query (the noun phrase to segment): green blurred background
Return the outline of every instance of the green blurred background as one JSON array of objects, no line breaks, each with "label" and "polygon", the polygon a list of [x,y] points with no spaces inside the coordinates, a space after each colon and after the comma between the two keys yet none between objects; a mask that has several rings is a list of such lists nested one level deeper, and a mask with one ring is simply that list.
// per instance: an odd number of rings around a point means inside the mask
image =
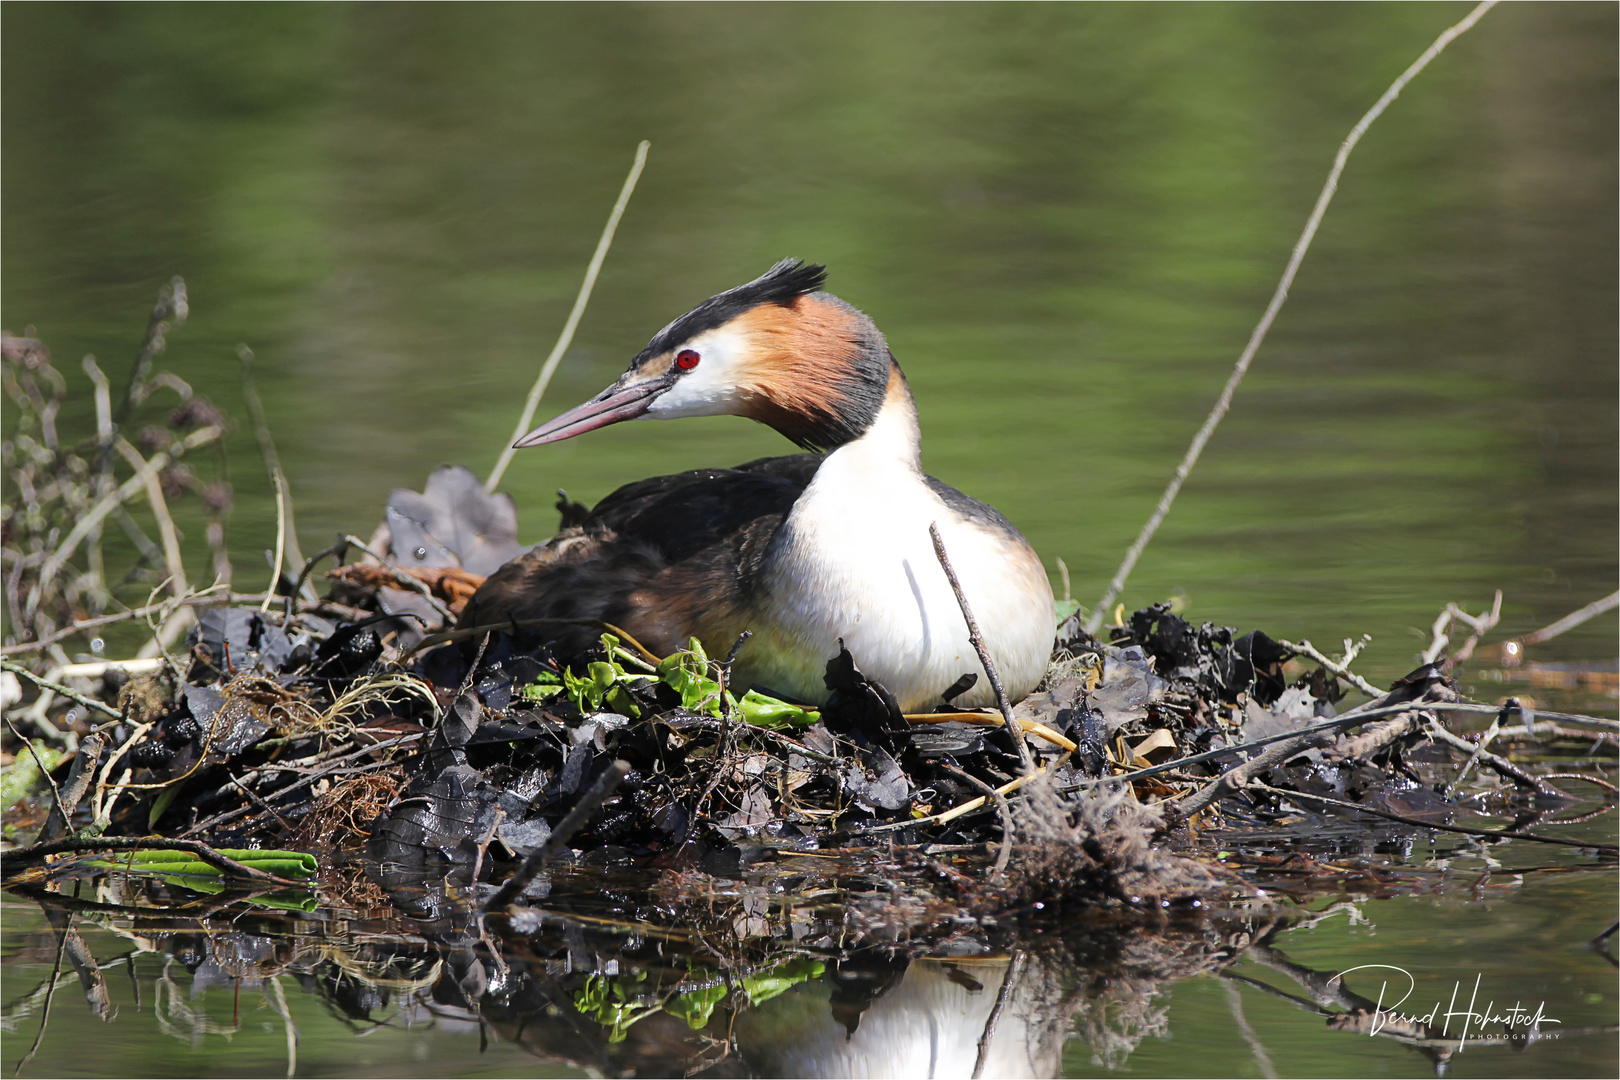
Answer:
[{"label": "green blurred background", "polygon": [[[1050,567],[1066,560],[1077,599],[1092,605],[1152,506],[1264,306],[1340,139],[1392,80],[1467,4],[1249,5],[115,5],[9,4],[3,8],[3,319],[13,333],[32,325],[80,391],[85,352],[122,382],[159,285],[184,275],[194,310],[164,362],[244,421],[235,346],[251,345],[308,551],[342,531],[370,532],[392,487],[417,487],[444,461],[488,471],[560,326],[638,139],[652,140],[651,159],[575,342],[541,409],[542,420],[596,391],[670,318],[790,254],[829,264],[832,290],[870,313],[886,333],[920,400],[929,472],[997,505],[1028,533]],[[1130,606],[1185,593],[1192,616],[1326,643],[1371,631],[1368,673],[1384,679],[1411,667],[1422,630],[1448,600],[1479,610],[1502,587],[1508,633],[1540,626],[1616,588],[1616,11],[1612,5],[1504,5],[1424,72],[1366,138],[1256,368],[1123,597]],[[556,487],[590,502],[631,478],[790,450],[772,431],[724,418],[617,428],[517,457],[503,486],[516,497],[526,542],[550,535]],[[275,506],[245,423],[230,442],[237,505],[228,525],[239,588],[263,588]],[[1610,657],[1617,641],[1611,617],[1555,643],[1545,657]],[[181,506],[195,577],[206,567],[200,512]],[[64,429],[91,428],[87,391]]]},{"label": "green blurred background", "polygon": [[[61,426],[70,438],[93,428],[83,353],[122,380],[160,284],[184,275],[193,305],[164,362],[244,421],[236,346],[251,345],[308,551],[379,521],[387,493],[450,461],[488,472],[560,327],[637,141],[652,140],[651,160],[542,419],[596,392],[665,321],[790,254],[828,263],[832,290],[874,315],[906,369],[922,409],[928,470],[1005,511],[1091,605],[1142,523],[1263,309],[1341,138],[1390,81],[1468,4],[843,5],[11,4],[0,5],[0,311],[9,330],[42,336],[78,394]],[[1359,148],[1291,298],[1226,421],[1126,591],[1130,606],[1184,593],[1192,616],[1327,644],[1371,631],[1366,673],[1383,680],[1409,669],[1436,612],[1451,600],[1479,610],[1504,589],[1504,633],[1530,631],[1616,588],[1616,8],[1610,4],[1503,5],[1422,74]],[[1569,1024],[1612,1016],[1612,971],[1577,943],[1612,917],[1612,883],[1529,893],[1505,907],[1373,907],[1386,936],[1378,959],[1441,958],[1446,984],[1483,966],[1499,983],[1530,971]],[[787,451],[769,430],[726,419],[620,426],[518,457],[507,476],[527,541],[550,535],[556,487],[588,501],[644,475]],[[279,1071],[283,1034],[257,1011],[231,1053],[126,1023],[118,1040],[55,1028],[37,1068],[54,1073]],[[473,1033],[391,1031],[362,1043],[299,996],[306,1074],[533,1072],[535,1063],[507,1046],[475,1059]],[[1197,979],[1179,989],[1171,1043],[1147,1042],[1133,1064],[1147,1072],[1241,1075],[1254,1069],[1217,985]],[[1291,1075],[1430,1074],[1428,1061],[1370,1041],[1329,1040],[1307,1013],[1288,1027],[1250,999],[1280,1068]],[[228,525],[239,588],[263,587],[275,505],[246,425],[229,442],[236,507]],[[1529,1054],[1468,1054],[1456,1074],[1613,1074],[1612,1040]],[[1617,650],[1612,616],[1551,643],[1542,658],[1607,659]],[[1333,923],[1288,939],[1328,957],[1372,931]],[[200,511],[179,502],[194,578],[207,566]],[[29,921],[8,906],[10,950]],[[1065,1069],[1091,1069],[1076,1042]],[[199,1004],[230,1012],[222,992]]]}]

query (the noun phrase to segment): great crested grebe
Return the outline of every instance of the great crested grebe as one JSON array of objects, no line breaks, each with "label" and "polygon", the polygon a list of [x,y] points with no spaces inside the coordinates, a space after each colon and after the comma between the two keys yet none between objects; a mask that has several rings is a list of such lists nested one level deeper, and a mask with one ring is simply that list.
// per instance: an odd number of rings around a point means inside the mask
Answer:
[{"label": "great crested grebe", "polygon": [[[1007,691],[1014,701],[1033,690],[1046,669],[1056,629],[1053,595],[1041,562],[1025,537],[994,509],[923,473],[916,404],[880,330],[861,311],[822,290],[826,269],[788,258],[754,281],[714,296],[660,330],[607,390],[519,439],[517,447],[542,446],[625,420],[729,414],[761,421],[812,453],[762,459],[730,469],[705,469],[643,480],[621,487],[553,539],[499,568],[479,589],[460,620],[464,627],[527,619],[599,620],[617,625],[662,656],[698,638],[711,655],[725,656],[745,629],[753,632],[735,659],[731,682],[812,704],[826,701],[825,667],[843,642],[862,671],[891,690],[906,713],[927,710],[965,674],[981,672],[957,602],[933,549],[928,527],[935,522]],[[560,656],[586,648],[601,631],[582,625],[546,629]],[[981,678],[953,704],[993,705],[990,681]]]}]

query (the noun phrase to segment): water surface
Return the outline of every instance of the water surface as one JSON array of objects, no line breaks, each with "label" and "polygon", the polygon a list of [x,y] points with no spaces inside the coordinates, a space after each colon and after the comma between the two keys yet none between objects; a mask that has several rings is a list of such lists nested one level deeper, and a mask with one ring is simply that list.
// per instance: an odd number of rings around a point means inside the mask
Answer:
[{"label": "water surface", "polygon": [[[541,418],[594,394],[665,321],[790,254],[828,264],[831,290],[870,313],[886,334],[920,401],[928,471],[1003,510],[1089,606],[1149,511],[1264,306],[1339,141],[1386,84],[1468,5],[329,5],[6,5],[0,95],[0,305],[8,330],[36,329],[79,394],[63,430],[87,433],[93,420],[78,357],[92,352],[115,378],[128,368],[157,288],[176,273],[187,279],[194,311],[163,362],[243,419],[236,346],[251,345],[306,551],[375,525],[391,487],[417,487],[444,461],[489,469],[561,324],[638,139],[652,140],[652,158]],[[1505,634],[1532,630],[1616,588],[1616,15],[1613,6],[1540,4],[1497,8],[1418,79],[1366,138],[1249,382],[1122,598],[1130,606],[1184,594],[1193,617],[1326,644],[1370,632],[1364,673],[1384,681],[1412,668],[1435,614],[1450,600],[1480,611],[1501,588]],[[1531,884],[1497,902],[1374,900],[1380,955],[1444,954],[1446,985],[1478,959],[1503,979],[1525,967],[1580,984],[1548,989],[1571,1014],[1614,1013],[1612,970],[1578,945],[1613,918],[1612,880],[1597,889]],[[519,456],[506,476],[527,541],[550,535],[555,488],[589,502],[640,476],[787,451],[770,430],[726,418],[623,426]],[[533,1057],[450,1024],[357,1036],[294,994],[307,1074],[534,1072]],[[231,1043],[144,1032],[104,1059],[53,1041],[37,1072],[262,1073],[279,1067],[283,1031],[257,1011]],[[1247,1074],[1261,1069],[1234,1022],[1226,982],[1199,977],[1170,990],[1169,1041],[1146,1037],[1127,1064],[1139,1073]],[[1385,1043],[1351,1069],[1319,1023],[1239,990],[1262,1037],[1280,1074],[1422,1074],[1432,1066]],[[246,425],[230,439],[231,546],[239,588],[263,587],[275,508]],[[1608,1055],[1462,1054],[1453,1075],[1614,1072]],[[1590,661],[1616,654],[1612,616],[1550,643],[1541,658]],[[1341,922],[1304,932],[1300,953],[1359,956],[1373,931]],[[206,564],[200,510],[178,505],[196,578]],[[1096,1068],[1076,1041],[1061,1066],[1076,1076]],[[7,901],[8,942],[34,923]]]}]

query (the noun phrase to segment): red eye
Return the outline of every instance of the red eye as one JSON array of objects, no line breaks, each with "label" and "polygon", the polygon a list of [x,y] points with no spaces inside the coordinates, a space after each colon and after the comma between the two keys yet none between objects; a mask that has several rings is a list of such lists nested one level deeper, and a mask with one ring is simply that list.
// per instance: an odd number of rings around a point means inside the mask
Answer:
[{"label": "red eye", "polygon": [[675,358],[675,364],[681,371],[689,371],[697,367],[701,359],[699,354],[694,350],[686,349],[680,351]]}]

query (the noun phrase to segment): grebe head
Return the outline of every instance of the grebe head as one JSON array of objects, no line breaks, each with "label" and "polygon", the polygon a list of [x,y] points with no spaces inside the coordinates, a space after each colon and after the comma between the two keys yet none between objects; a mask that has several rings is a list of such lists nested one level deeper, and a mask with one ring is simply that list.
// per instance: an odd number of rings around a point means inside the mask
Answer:
[{"label": "grebe head", "polygon": [[596,397],[546,423],[516,442],[516,447],[542,446],[628,419],[739,414],[766,424],[807,449],[827,451],[857,438],[873,423],[898,372],[883,336],[868,317],[840,299],[820,290],[827,274],[824,267],[786,258],[755,280],[712,297],[664,327],[633,360],[624,375]]}]

